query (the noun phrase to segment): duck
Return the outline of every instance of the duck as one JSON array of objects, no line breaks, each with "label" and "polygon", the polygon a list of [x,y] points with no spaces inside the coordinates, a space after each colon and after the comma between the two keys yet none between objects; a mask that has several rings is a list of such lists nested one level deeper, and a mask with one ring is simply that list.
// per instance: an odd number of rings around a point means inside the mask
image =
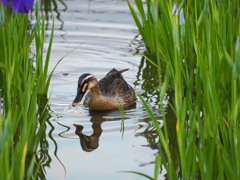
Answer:
[{"label": "duck", "polygon": [[114,109],[122,107],[122,108],[127,107],[135,103],[137,99],[136,94],[134,90],[123,78],[122,73],[130,69],[117,70],[114,68],[107,73],[105,77],[98,81],[95,76],[89,73],[85,73],[80,76],[78,80],[77,94],[75,98],[72,103],[72,106],[75,106],[79,104],[86,93],[85,99],[83,105],[87,107],[91,110],[101,111]]}]

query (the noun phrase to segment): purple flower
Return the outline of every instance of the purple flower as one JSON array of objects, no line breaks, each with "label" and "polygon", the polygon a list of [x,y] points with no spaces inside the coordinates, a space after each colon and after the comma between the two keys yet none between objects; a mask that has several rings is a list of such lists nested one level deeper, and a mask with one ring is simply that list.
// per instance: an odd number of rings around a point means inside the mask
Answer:
[{"label": "purple flower", "polygon": [[[172,15],[177,16],[178,14],[178,9],[177,4],[174,0],[172,11]],[[180,11],[180,25],[184,25],[185,23],[184,12],[182,8]]]},{"label": "purple flower", "polygon": [[14,10],[20,13],[28,13],[31,8],[32,8],[34,0],[0,0],[0,2],[2,2],[5,7],[7,7],[9,3],[12,8]]},{"label": "purple flower", "polygon": [[185,23],[184,12],[181,8],[180,15],[180,25],[184,25]]},{"label": "purple flower", "polygon": [[6,0],[0,0],[1,2],[1,4],[2,2],[5,7],[8,5],[8,1]]},{"label": "purple flower", "polygon": [[177,10],[178,12],[177,5],[177,4],[178,3],[174,2],[172,10],[172,15],[177,15]]}]

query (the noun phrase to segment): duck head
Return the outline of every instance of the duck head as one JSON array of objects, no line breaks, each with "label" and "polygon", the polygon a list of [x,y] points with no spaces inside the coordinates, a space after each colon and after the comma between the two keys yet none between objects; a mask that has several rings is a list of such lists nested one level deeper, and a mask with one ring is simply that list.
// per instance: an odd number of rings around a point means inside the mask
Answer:
[{"label": "duck head", "polygon": [[84,74],[79,77],[78,83],[77,94],[72,104],[72,106],[74,106],[78,105],[81,101],[86,92],[92,88],[95,88],[93,87],[97,86],[98,82],[96,78],[96,77],[91,74],[87,73]]}]

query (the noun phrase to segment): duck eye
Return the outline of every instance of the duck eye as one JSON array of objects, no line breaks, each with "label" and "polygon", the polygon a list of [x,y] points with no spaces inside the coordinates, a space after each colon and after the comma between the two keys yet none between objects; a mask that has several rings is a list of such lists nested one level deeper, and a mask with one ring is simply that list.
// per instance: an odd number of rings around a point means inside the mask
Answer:
[{"label": "duck eye", "polygon": [[88,83],[90,78],[86,79],[85,79],[83,83]]},{"label": "duck eye", "polygon": [[89,82],[89,79],[85,79],[80,83],[78,84],[78,88],[82,90],[85,88],[83,87],[86,87]]},{"label": "duck eye", "polygon": [[78,84],[78,88],[82,90],[92,79],[93,76],[90,74],[86,74],[88,75],[84,75],[79,78]]}]

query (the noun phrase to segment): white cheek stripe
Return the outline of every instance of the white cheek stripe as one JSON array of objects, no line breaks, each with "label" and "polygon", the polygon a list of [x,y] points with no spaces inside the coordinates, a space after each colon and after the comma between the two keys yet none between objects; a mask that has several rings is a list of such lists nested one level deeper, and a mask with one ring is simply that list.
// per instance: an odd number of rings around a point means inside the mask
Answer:
[{"label": "white cheek stripe", "polygon": [[93,77],[93,75],[89,75],[87,76],[82,80],[81,85],[82,87],[82,85],[86,79],[88,79],[92,77]]}]

